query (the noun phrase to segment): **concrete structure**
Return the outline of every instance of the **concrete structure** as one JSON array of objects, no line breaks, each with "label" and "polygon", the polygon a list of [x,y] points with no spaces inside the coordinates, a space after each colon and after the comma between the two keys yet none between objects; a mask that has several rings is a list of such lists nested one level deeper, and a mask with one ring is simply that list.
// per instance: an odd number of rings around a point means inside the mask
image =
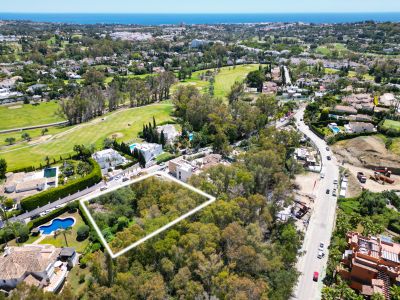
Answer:
[{"label": "concrete structure", "polygon": [[166,124],[168,125],[159,126],[157,127],[157,131],[160,135],[162,131],[163,133],[167,143],[170,144],[174,142],[175,140],[180,134],[176,129],[174,125],[170,124]]},{"label": "concrete structure", "polygon": [[[59,291],[64,282],[68,272],[68,263],[61,261],[60,253],[64,250],[51,245],[25,245],[21,247],[7,247],[2,257],[0,257],[0,290],[9,291],[13,289],[21,282],[43,288],[47,291],[54,292]],[[76,261],[76,254],[74,248],[67,248],[71,250],[63,256],[63,259],[72,262]]]},{"label": "concrete structure", "polygon": [[120,165],[124,164],[128,162],[126,158],[125,158],[116,151],[112,149],[104,149],[106,150],[99,151],[93,154],[93,160],[94,158],[99,165],[100,165],[101,169],[104,169],[113,168]]},{"label": "concrete structure", "polygon": [[137,149],[141,152],[145,159],[146,163],[154,159],[163,152],[162,145],[154,143],[145,143],[143,144],[136,144],[134,148],[132,148],[132,152],[133,151],[136,149]]},{"label": "concrete structure", "polygon": [[180,157],[173,160],[169,161],[168,168],[170,173],[178,179],[184,182],[186,182],[193,173],[195,169],[189,162]]},{"label": "concrete structure", "polygon": [[343,279],[350,281],[350,286],[366,296],[370,296],[374,293],[380,293],[384,295],[386,299],[389,299],[389,287],[394,284],[400,285],[400,244],[392,242],[391,238],[383,237],[374,237],[372,236],[366,237],[356,232],[349,232],[347,235],[348,250],[345,251],[342,258],[342,265],[338,268],[338,272]]}]

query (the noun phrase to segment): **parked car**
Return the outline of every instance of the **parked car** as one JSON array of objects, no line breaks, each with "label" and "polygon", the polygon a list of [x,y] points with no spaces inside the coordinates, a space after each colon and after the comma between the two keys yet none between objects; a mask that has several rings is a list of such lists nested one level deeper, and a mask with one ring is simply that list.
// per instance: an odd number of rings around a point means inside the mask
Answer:
[{"label": "parked car", "polygon": [[324,173],[320,173],[320,177],[321,179],[325,177],[325,174]]},{"label": "parked car", "polygon": [[332,196],[337,196],[336,189],[333,189],[332,194]]},{"label": "parked car", "polygon": [[318,251],[317,259],[318,257],[318,259],[322,259],[325,255],[323,251]]},{"label": "parked car", "polygon": [[331,160],[331,157],[329,156],[327,156],[327,160]]},{"label": "parked car", "polygon": [[318,272],[314,272],[313,275],[313,281],[317,282],[319,277],[319,273]]},{"label": "parked car", "polygon": [[326,194],[330,194],[330,190],[328,188],[326,191]]},{"label": "parked car", "polygon": [[320,251],[324,251],[324,243],[322,242],[320,242],[318,250]]},{"label": "parked car", "polygon": [[106,186],[104,186],[100,188],[100,191],[104,191],[108,189],[108,187]]},{"label": "parked car", "polygon": [[125,182],[129,180],[129,178],[125,177],[122,179],[122,182]]},{"label": "parked car", "polygon": [[338,180],[336,178],[333,182],[334,185],[337,185],[338,184]]},{"label": "parked car", "polygon": [[326,151],[330,151],[330,148],[328,147],[326,147]]}]

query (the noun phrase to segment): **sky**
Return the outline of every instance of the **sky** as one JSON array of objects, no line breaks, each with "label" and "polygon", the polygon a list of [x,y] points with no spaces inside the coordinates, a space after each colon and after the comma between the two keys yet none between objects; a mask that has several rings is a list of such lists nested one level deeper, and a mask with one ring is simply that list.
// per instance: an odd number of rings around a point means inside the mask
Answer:
[{"label": "sky", "polygon": [[80,13],[283,13],[306,12],[400,12],[400,0],[278,0],[171,0],[101,0],[0,0],[0,12],[18,12],[65,13],[67,12]]}]

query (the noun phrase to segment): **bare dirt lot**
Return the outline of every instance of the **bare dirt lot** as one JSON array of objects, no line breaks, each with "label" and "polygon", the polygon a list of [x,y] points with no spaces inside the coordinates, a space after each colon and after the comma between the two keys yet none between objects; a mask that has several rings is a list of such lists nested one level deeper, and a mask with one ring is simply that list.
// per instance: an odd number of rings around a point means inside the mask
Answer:
[{"label": "bare dirt lot", "polygon": [[385,166],[393,168],[400,168],[400,156],[393,153],[387,150],[383,141],[379,137],[371,136],[359,137],[353,139],[341,141],[332,146],[332,149],[340,162],[344,162],[358,167],[373,166]]},{"label": "bare dirt lot", "polygon": [[[346,169],[350,170],[349,189],[347,197],[353,197],[360,193],[362,188],[367,189],[373,192],[381,192],[385,190],[400,190],[400,176],[392,175],[391,178],[395,180],[395,184],[387,184],[383,185],[370,179],[370,176],[374,174],[373,167],[387,167],[391,170],[396,171],[400,170],[400,156],[386,149],[383,140],[376,136],[367,136],[365,137],[358,137],[353,139],[341,141],[331,147],[339,163]],[[357,172],[363,172],[367,177],[367,181],[365,184],[361,184],[357,179]]]}]

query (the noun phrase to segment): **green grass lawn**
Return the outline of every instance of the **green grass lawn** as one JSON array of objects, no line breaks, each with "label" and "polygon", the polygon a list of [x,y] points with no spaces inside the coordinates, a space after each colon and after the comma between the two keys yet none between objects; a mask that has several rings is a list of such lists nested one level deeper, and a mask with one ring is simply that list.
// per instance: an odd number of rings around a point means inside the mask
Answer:
[{"label": "green grass lawn", "polygon": [[317,53],[328,57],[332,56],[334,50],[335,51],[336,49],[339,58],[342,57],[344,57],[349,51],[344,44],[336,43],[332,44],[328,44],[321,46],[317,47],[315,51]]},{"label": "green grass lawn", "polygon": [[169,101],[156,104],[132,109],[127,109],[115,112],[93,120],[89,122],[71,127],[60,133],[53,135],[51,140],[48,140],[36,145],[15,146],[11,149],[4,149],[0,150],[0,157],[5,158],[8,164],[8,171],[33,165],[38,166],[41,162],[43,165],[45,156],[52,158],[66,157],[70,154],[73,154],[73,148],[75,144],[94,145],[100,150],[105,138],[116,134],[119,140],[127,142],[138,140],[137,136],[142,129],[143,124],[151,122],[154,115],[158,123],[171,120],[171,113],[173,109],[173,104]]},{"label": "green grass lawn", "polygon": [[85,249],[89,243],[89,239],[82,241],[77,241],[77,231],[80,226],[85,224],[83,220],[78,211],[72,214],[66,212],[57,218],[64,218],[71,217],[75,218],[76,222],[72,227],[70,233],[66,235],[67,245],[63,234],[58,234],[60,235],[46,237],[46,238],[39,242],[39,244],[50,244],[60,248],[63,247],[73,247],[78,253],[83,253]]},{"label": "green grass lawn", "polygon": [[[246,77],[249,72],[256,70],[258,70],[259,65],[240,65],[235,67],[225,67],[221,68],[219,73],[215,76],[214,93],[216,97],[220,97],[225,98],[230,90],[235,81],[243,81]],[[202,71],[197,71],[192,74],[192,78],[178,83],[175,87],[179,85],[192,85],[196,87],[203,92],[208,92],[209,82],[200,80],[200,74],[205,72],[208,70],[200,70]]]},{"label": "green grass lawn", "polygon": [[62,117],[55,115],[58,108],[58,103],[54,101],[50,102],[43,102],[38,105],[26,104],[15,104],[7,106],[0,106],[0,130],[24,127],[51,123],[63,121]]},{"label": "green grass lawn", "polygon": [[383,124],[384,125],[382,125],[384,129],[396,129],[394,130],[400,131],[400,122],[398,121],[397,121],[386,119]]}]

